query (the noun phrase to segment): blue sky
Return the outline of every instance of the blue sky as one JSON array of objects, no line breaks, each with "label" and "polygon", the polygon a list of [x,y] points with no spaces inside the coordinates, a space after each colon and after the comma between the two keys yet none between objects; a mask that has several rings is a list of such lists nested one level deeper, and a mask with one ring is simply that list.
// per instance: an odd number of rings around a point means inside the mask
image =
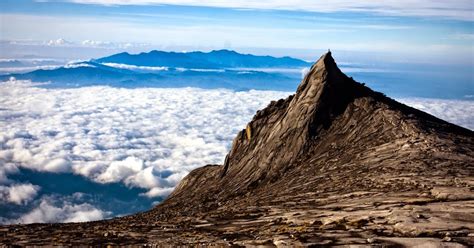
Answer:
[{"label": "blue sky", "polygon": [[19,44],[57,46],[80,49],[91,56],[106,53],[105,48],[111,49],[137,51],[150,49],[175,50],[206,50],[228,48],[247,52],[294,56],[310,60],[322,51],[330,49],[337,51],[347,60],[370,53],[371,58],[401,62],[425,62],[440,61],[459,64],[473,63],[474,23],[472,0],[460,1],[407,0],[403,1],[371,1],[335,0],[329,4],[324,1],[258,1],[244,1],[140,0],[136,1],[112,0],[36,1],[28,0],[5,0],[0,2],[1,24],[1,40]]}]

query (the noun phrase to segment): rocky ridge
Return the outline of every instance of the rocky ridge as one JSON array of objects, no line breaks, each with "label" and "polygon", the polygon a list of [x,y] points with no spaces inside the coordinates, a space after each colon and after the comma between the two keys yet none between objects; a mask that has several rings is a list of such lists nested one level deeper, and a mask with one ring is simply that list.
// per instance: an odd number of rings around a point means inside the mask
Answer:
[{"label": "rocky ridge", "polygon": [[262,246],[285,246],[358,245],[395,247],[422,245],[462,247],[474,245],[474,133],[397,102],[358,83],[341,72],[329,52],[315,63],[298,88],[295,94],[284,99],[270,103],[265,109],[259,111],[243,130],[238,133],[223,165],[209,165],[195,170],[185,177],[168,199],[151,210],[143,213],[109,220],[85,223],[16,225],[0,227],[0,244],[135,244],[186,245],[197,244]]}]

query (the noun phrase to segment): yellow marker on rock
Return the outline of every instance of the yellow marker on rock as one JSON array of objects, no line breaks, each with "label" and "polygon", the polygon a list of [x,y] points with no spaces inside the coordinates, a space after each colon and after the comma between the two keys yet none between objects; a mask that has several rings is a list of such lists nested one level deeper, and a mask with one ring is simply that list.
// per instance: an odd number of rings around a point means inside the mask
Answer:
[{"label": "yellow marker on rock", "polygon": [[246,130],[246,135],[248,140],[250,141],[252,134],[252,130],[250,125],[248,123],[245,130]]}]

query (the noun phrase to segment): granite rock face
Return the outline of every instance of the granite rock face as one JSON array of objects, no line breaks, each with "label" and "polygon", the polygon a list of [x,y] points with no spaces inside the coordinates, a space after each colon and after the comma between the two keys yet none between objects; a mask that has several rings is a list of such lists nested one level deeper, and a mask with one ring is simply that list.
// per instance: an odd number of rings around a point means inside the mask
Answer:
[{"label": "granite rock face", "polygon": [[209,165],[195,170],[185,177],[168,199],[151,210],[143,213],[99,222],[43,225],[45,224],[5,226],[0,229],[0,244],[138,244],[181,245],[204,244],[258,246],[286,246],[357,245],[398,247],[403,246],[463,247],[474,245],[474,133],[397,102],[358,83],[341,73],[329,51],[313,65],[293,96],[271,103],[264,109],[257,112],[253,119],[237,135],[223,165]]}]

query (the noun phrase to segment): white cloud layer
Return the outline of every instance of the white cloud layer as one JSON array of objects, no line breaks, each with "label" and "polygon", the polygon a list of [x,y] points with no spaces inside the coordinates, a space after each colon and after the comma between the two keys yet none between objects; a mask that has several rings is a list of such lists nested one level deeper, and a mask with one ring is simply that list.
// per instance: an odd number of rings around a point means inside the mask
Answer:
[{"label": "white cloud layer", "polygon": [[95,66],[90,64],[84,63],[76,63],[72,62],[74,63],[69,63],[63,66],[65,68],[72,68],[87,67],[97,67]]},{"label": "white cloud layer", "polygon": [[164,4],[175,5],[198,6],[228,8],[245,9],[284,10],[291,10],[321,12],[351,11],[356,12],[368,12],[387,15],[410,16],[425,16],[446,18],[464,20],[474,20],[474,16],[472,13],[474,7],[472,0],[443,1],[437,0],[386,0],[382,1],[366,0],[339,0],[325,1],[303,0],[286,1],[284,0],[250,0],[232,1],[210,0],[137,0],[133,1],[127,0],[64,0],[70,2],[88,4],[117,5],[159,5]]},{"label": "white cloud layer", "polygon": [[140,187],[150,191],[143,195],[150,197],[166,196],[172,189],[190,170],[206,164],[221,163],[235,134],[251,119],[257,109],[264,107],[272,100],[284,97],[290,93],[265,91],[233,92],[228,90],[172,89],[122,89],[106,87],[90,87],[74,89],[41,89],[23,81],[12,81],[0,84],[0,162],[6,166],[0,169],[0,174],[8,181],[7,175],[20,167],[49,172],[68,172],[81,175],[100,183],[120,182],[130,187]]},{"label": "white cloud layer", "polygon": [[[289,92],[259,91],[237,92],[226,90],[205,90],[189,88],[175,89],[142,88],[136,89],[124,89],[101,86],[70,89],[47,89],[34,87],[34,84],[23,81],[11,81],[0,84],[0,165],[0,184],[4,185],[1,191],[7,201],[19,204],[36,195],[33,184],[18,190],[17,198],[7,198],[14,182],[8,179],[8,175],[17,171],[19,167],[28,168],[39,171],[58,172],[68,172],[84,176],[96,182],[103,183],[117,182],[132,187],[138,187],[148,190],[143,195],[150,197],[166,196],[190,170],[208,164],[222,163],[226,153],[236,133],[248,122],[258,109],[265,107],[270,101],[286,97]],[[457,124],[474,130],[474,101],[464,101],[408,98],[400,101]],[[33,216],[41,215],[41,209],[54,209],[45,202]],[[44,213],[41,218],[47,221],[54,220]]]},{"label": "white cloud layer", "polygon": [[101,63],[104,65],[111,67],[123,69],[136,70],[140,70],[159,71],[167,71],[168,69],[168,67],[160,66],[139,66],[126,64],[112,63]]},{"label": "white cloud layer", "polygon": [[19,205],[21,204],[25,204],[34,199],[34,198],[38,193],[40,187],[38,186],[27,183],[28,184],[15,184],[8,186],[0,185],[0,203],[11,203]]},{"label": "white cloud layer", "polygon": [[436,99],[416,98],[400,98],[402,99],[396,99],[405,104],[431,114],[437,117],[452,123],[474,130],[474,101],[447,100]]},{"label": "white cloud layer", "polygon": [[15,220],[10,220],[5,222],[16,223],[21,223],[25,224],[34,223],[46,223],[69,222],[80,222],[93,221],[103,219],[107,217],[108,213],[102,211],[96,208],[91,205],[86,203],[82,204],[73,204],[66,202],[59,206],[55,204],[46,198],[43,198],[39,206]]}]

